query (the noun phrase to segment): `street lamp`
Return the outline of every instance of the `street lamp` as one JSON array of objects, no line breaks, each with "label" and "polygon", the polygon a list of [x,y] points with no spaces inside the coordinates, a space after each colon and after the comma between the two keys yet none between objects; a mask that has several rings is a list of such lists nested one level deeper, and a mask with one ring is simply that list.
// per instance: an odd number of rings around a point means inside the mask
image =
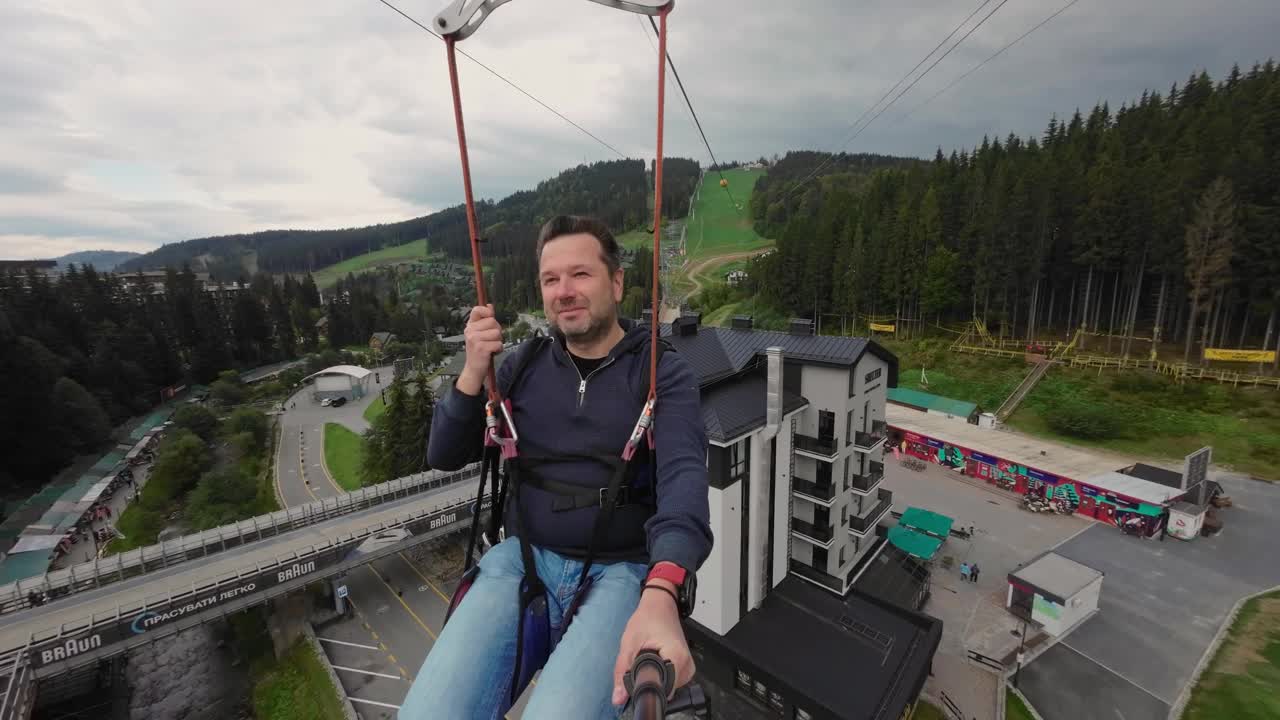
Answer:
[{"label": "street lamp", "polygon": [[1019,676],[1023,661],[1024,655],[1025,640],[1027,628],[1027,622],[1025,618],[1022,619],[1022,627],[1019,647],[1016,656],[1016,667],[1013,682],[1014,687],[1019,689]]}]

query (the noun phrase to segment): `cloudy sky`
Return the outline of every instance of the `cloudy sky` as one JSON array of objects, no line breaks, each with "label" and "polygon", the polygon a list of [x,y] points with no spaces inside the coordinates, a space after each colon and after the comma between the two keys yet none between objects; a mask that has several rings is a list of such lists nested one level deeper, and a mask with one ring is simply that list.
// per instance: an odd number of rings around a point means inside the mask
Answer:
[{"label": "cloudy sky", "polygon": [[[460,202],[462,194],[443,45],[375,0],[224,0],[214,3],[185,0],[4,0],[0,16],[0,258],[48,257],[90,248],[143,251],[192,237],[276,228],[349,227],[405,219]],[[1050,113],[1066,114],[1104,98],[1117,106],[1149,87],[1166,88],[1200,67],[1219,79],[1235,61],[1246,67],[1276,53],[1280,14],[1274,0],[1080,0],[1062,15],[948,92],[913,110],[950,81],[1060,7],[1067,0],[1011,0],[846,149],[928,157],[934,149],[972,146],[985,134],[1040,133]],[[680,0],[671,17],[670,50],[719,158],[746,159],[800,148],[837,150],[850,124],[982,1],[978,0]],[[521,0],[502,7],[461,47],[631,157],[652,156],[656,55],[637,17],[582,0]],[[469,62],[459,59],[476,192],[483,197],[500,197],[581,162],[617,156]],[[672,84],[668,112],[667,152],[709,162]],[[444,0],[391,0],[426,24],[445,4]]]}]

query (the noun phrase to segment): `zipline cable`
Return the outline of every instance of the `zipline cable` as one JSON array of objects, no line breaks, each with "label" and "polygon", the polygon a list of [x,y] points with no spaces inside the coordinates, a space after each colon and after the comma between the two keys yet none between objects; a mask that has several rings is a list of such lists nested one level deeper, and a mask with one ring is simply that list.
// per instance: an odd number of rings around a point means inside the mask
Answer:
[{"label": "zipline cable", "polygon": [[[525,90],[464,50],[460,49],[456,51],[488,72],[583,133],[623,159],[628,159],[626,155],[610,144],[606,142],[543,101]],[[443,37],[400,9],[388,0],[378,0],[383,4],[426,32],[443,41]]]},{"label": "zipline cable", "polygon": [[[859,136],[873,122],[944,59],[1009,0],[1003,0],[945,52],[940,56],[905,88],[878,112],[859,128],[859,123],[904,82],[940,48],[975,16],[993,0],[984,0],[907,73],[859,117],[849,129],[858,128],[840,144],[838,152]],[[835,158],[836,153],[832,153],[827,159],[789,190],[783,197],[784,201],[800,190],[808,181],[812,179]]]}]

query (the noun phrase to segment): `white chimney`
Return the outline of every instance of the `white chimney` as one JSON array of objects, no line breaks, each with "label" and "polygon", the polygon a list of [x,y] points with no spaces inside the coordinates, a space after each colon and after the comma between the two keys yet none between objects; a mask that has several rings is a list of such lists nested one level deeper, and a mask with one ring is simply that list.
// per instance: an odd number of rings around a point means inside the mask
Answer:
[{"label": "white chimney", "polygon": [[[748,610],[759,606],[768,590],[765,586],[766,578],[768,527],[770,472],[770,442],[778,435],[782,413],[782,373],[783,359],[781,347],[770,347],[766,349],[767,363],[766,406],[766,426],[752,438],[748,507],[747,568]],[[780,492],[790,492],[784,489]]]}]

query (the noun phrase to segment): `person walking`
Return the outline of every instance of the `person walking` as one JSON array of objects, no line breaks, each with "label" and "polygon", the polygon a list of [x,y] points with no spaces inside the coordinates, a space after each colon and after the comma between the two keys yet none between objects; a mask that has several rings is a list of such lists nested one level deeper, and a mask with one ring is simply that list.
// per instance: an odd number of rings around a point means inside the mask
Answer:
[{"label": "person walking", "polygon": [[967,561],[962,563],[960,570],[962,580],[967,581],[969,580],[970,572],[970,566]]},{"label": "person walking", "polygon": [[979,575],[980,569],[977,563],[973,563],[970,568],[970,578],[972,583],[977,583]]}]

